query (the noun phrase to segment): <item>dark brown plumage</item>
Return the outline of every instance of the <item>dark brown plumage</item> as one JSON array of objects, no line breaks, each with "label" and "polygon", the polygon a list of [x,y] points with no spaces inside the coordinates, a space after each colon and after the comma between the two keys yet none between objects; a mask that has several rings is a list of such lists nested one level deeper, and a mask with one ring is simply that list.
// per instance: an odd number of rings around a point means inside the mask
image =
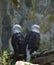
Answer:
[{"label": "dark brown plumage", "polygon": [[26,60],[26,53],[24,41],[24,36],[20,33],[15,33],[17,34],[13,34],[12,39],[12,44],[14,51],[14,58],[16,61],[19,60],[24,60],[22,59]]}]

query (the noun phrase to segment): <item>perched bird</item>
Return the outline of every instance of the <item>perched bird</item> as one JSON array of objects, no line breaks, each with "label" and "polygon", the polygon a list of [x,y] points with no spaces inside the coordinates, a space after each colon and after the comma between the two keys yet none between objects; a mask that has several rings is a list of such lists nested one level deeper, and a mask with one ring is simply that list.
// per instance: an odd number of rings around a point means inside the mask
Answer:
[{"label": "perched bird", "polygon": [[27,46],[26,51],[27,57],[27,61],[30,61],[31,55],[31,54],[35,54],[40,45],[40,26],[35,24],[31,26],[31,31],[26,35],[25,39],[25,43]]},{"label": "perched bird", "polygon": [[15,24],[12,29],[13,32],[11,44],[12,44],[14,51],[14,57],[15,61],[21,60],[25,59],[23,60],[26,60],[26,52],[25,47],[26,49],[24,41],[24,37],[22,33],[22,28],[19,24]]}]

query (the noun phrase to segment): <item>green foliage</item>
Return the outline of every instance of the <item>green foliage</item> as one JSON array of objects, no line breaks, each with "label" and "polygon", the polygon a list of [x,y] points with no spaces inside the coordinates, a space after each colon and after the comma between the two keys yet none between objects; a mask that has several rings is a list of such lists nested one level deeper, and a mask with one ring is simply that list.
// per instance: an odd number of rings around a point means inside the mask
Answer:
[{"label": "green foliage", "polygon": [[0,57],[0,64],[2,65],[2,57]]},{"label": "green foliage", "polygon": [[15,65],[12,63],[13,59],[10,59],[9,53],[11,53],[7,50],[3,50],[1,54],[0,60],[0,64],[3,65],[1,64],[6,65]]},{"label": "green foliage", "polygon": [[31,7],[32,5],[32,0],[25,0],[25,3],[27,7]]},{"label": "green foliage", "polygon": [[54,21],[54,14],[51,14],[50,18],[49,16],[49,21],[50,23]]},{"label": "green foliage", "polygon": [[51,47],[48,41],[46,42],[47,41],[42,41],[40,44],[40,46],[38,50],[36,51],[39,52],[40,52],[44,50],[50,50],[51,48]]},{"label": "green foliage", "polygon": [[44,23],[40,26],[40,30],[43,30],[43,34],[44,33],[50,32],[50,27],[48,23],[41,22]]},{"label": "green foliage", "polygon": [[9,52],[6,50],[4,52],[3,50],[2,56],[2,60],[4,65],[10,65],[10,57],[8,55]]},{"label": "green foliage", "polygon": [[13,3],[16,7],[18,5],[18,1],[16,0],[12,0]]}]

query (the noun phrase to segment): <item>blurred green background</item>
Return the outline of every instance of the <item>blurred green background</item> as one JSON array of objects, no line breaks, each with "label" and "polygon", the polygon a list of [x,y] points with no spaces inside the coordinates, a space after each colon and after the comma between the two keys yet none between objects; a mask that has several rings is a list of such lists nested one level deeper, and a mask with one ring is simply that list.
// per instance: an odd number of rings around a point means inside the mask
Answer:
[{"label": "blurred green background", "polygon": [[54,49],[54,0],[0,0],[0,52],[1,54],[2,50],[12,50],[13,52],[13,49],[11,45],[11,41],[12,31],[12,26],[17,23],[21,25],[23,29],[23,34],[27,35],[25,34],[30,30],[30,26],[33,24],[39,24],[40,26],[40,48],[36,51],[41,51],[47,49],[47,50]]}]

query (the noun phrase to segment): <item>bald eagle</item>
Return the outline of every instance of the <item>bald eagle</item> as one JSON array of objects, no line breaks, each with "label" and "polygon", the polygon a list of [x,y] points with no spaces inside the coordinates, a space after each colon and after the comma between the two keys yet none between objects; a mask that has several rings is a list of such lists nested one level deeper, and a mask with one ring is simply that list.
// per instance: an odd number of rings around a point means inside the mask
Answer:
[{"label": "bald eagle", "polygon": [[36,53],[36,52],[40,45],[40,30],[39,32],[40,26],[35,24],[31,26],[31,31],[26,35],[25,39],[25,43],[27,46],[26,51],[27,57],[27,61],[30,61],[31,55],[32,54]]},{"label": "bald eagle", "polygon": [[11,44],[12,44],[14,51],[14,57],[15,61],[22,60],[24,60],[22,59],[26,60],[26,52],[25,48],[24,37],[22,33],[22,27],[20,25],[16,24],[13,26],[13,32]]}]

